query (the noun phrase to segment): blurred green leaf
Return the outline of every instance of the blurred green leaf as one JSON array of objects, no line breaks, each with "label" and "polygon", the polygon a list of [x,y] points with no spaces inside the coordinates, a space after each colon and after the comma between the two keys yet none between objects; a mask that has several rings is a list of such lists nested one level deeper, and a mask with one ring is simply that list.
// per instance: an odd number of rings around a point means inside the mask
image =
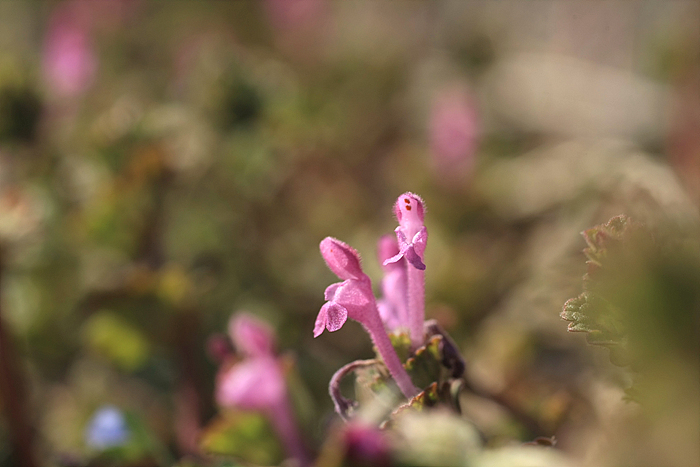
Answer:
[{"label": "blurred green leaf", "polygon": [[104,355],[121,368],[128,371],[137,370],[145,364],[150,355],[150,345],[146,336],[137,328],[115,313],[107,310],[103,310],[96,313],[85,322],[82,329],[83,342],[90,348]]}]

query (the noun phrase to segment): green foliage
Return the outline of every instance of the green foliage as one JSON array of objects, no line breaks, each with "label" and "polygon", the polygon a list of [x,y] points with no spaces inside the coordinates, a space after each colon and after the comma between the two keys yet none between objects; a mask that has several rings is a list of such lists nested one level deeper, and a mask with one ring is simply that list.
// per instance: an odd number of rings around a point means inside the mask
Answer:
[{"label": "green foliage", "polygon": [[665,226],[653,238],[647,228],[623,216],[617,216],[604,225],[597,226],[584,232],[587,247],[584,252],[588,259],[588,271],[584,277],[582,294],[566,302],[561,313],[563,319],[569,321],[568,330],[572,332],[585,332],[588,344],[609,348],[611,362],[616,365],[629,367],[633,373],[635,385],[625,391],[629,399],[639,400],[650,395],[641,385],[649,379],[649,372],[660,366],[664,366],[669,358],[679,358],[690,361],[697,361],[698,350],[697,333],[700,326],[700,290],[697,286],[700,280],[700,250],[696,241],[684,241],[684,237],[694,238],[694,232],[684,232],[677,227]]},{"label": "green foliage", "polygon": [[436,382],[442,383],[447,378],[447,370],[442,363],[443,362],[442,347],[442,336],[433,336],[427,341],[425,345],[417,349],[413,355],[407,359],[404,365],[414,383],[420,388],[426,388],[430,385]]},{"label": "green foliage", "polygon": [[84,342],[88,347],[110,359],[116,366],[128,371],[133,371],[142,367],[146,362],[150,354],[150,346],[149,341],[139,329],[115,313],[107,310],[103,310],[94,314],[83,326],[82,332]]},{"label": "green foliage", "polygon": [[283,451],[266,417],[259,413],[249,412],[233,411],[226,414],[224,418],[220,418],[212,422],[205,430],[200,442],[201,449],[207,453],[234,457],[252,463],[260,465],[277,465],[283,458]]},{"label": "green foliage", "polygon": [[[618,216],[611,219],[605,224],[588,229],[582,233],[587,244],[584,253],[588,259],[588,271],[584,277],[584,292],[577,297],[568,300],[564,305],[561,315],[562,319],[569,321],[568,330],[572,332],[585,332],[588,344],[606,347],[610,350],[610,358],[613,363],[620,366],[628,366],[627,345],[628,338],[624,320],[624,314],[615,304],[614,297],[610,297],[606,288],[598,282],[608,273],[626,267],[623,262],[635,253],[633,249],[639,236],[642,227],[625,216]],[[642,255],[642,251],[636,253]]]},{"label": "green foliage", "polygon": [[[405,361],[404,366],[416,387],[423,390],[411,400],[396,409],[396,413],[409,409],[418,410],[439,404],[447,405],[458,410],[459,406],[455,395],[451,390],[458,379],[455,379],[455,370],[452,365],[451,356],[444,351],[452,345],[446,335],[440,334],[429,335],[424,345],[411,352],[411,344],[409,336],[404,333],[391,333],[390,338],[399,358]],[[378,355],[375,360],[359,365],[352,370],[356,376],[356,391],[361,404],[366,402],[385,391],[394,384],[389,373]]]}]

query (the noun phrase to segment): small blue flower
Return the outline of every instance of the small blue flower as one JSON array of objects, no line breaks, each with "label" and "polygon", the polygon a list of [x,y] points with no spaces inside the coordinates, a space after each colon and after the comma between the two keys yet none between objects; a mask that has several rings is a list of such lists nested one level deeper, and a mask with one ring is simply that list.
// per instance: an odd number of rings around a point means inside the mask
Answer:
[{"label": "small blue flower", "polygon": [[85,433],[86,443],[90,448],[101,450],[121,446],[125,444],[128,440],[130,435],[124,414],[119,408],[110,405],[106,405],[97,410],[89,422]]}]

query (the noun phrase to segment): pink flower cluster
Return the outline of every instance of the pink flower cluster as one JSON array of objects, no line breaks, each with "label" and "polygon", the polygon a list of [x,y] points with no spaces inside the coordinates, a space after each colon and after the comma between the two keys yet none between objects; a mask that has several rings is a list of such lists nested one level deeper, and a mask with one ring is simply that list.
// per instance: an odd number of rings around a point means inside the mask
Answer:
[{"label": "pink flower cluster", "polygon": [[374,296],[370,279],[362,270],[359,254],[347,244],[328,236],[320,244],[320,251],[327,265],[343,282],[332,284],[325,291],[326,302],[318,314],[314,329],[314,337],[318,337],[326,328],[329,332],[338,331],[349,318],[361,323],[369,334],[376,348],[402,393],[409,399],[418,393],[395,351],[386,332],[398,329],[408,329],[414,349],[424,342],[424,329],[425,309],[424,304],[425,290],[423,257],[427,241],[427,230],[424,224],[425,207],[422,198],[410,192],[400,195],[394,207],[394,212],[399,223],[396,231],[396,240],[386,236],[379,240],[379,255],[384,267],[385,275],[382,285],[384,298],[378,301]]}]

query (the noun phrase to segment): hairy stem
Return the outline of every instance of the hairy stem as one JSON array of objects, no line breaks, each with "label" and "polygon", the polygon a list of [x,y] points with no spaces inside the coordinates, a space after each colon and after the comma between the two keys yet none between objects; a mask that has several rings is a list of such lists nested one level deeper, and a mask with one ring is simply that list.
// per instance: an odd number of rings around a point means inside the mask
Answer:
[{"label": "hairy stem", "polygon": [[404,368],[385,330],[377,311],[376,314],[376,320],[372,320],[371,326],[366,326],[371,338],[381,357],[398,386],[406,398],[410,399],[419,393],[418,389],[414,386],[408,374]]}]

